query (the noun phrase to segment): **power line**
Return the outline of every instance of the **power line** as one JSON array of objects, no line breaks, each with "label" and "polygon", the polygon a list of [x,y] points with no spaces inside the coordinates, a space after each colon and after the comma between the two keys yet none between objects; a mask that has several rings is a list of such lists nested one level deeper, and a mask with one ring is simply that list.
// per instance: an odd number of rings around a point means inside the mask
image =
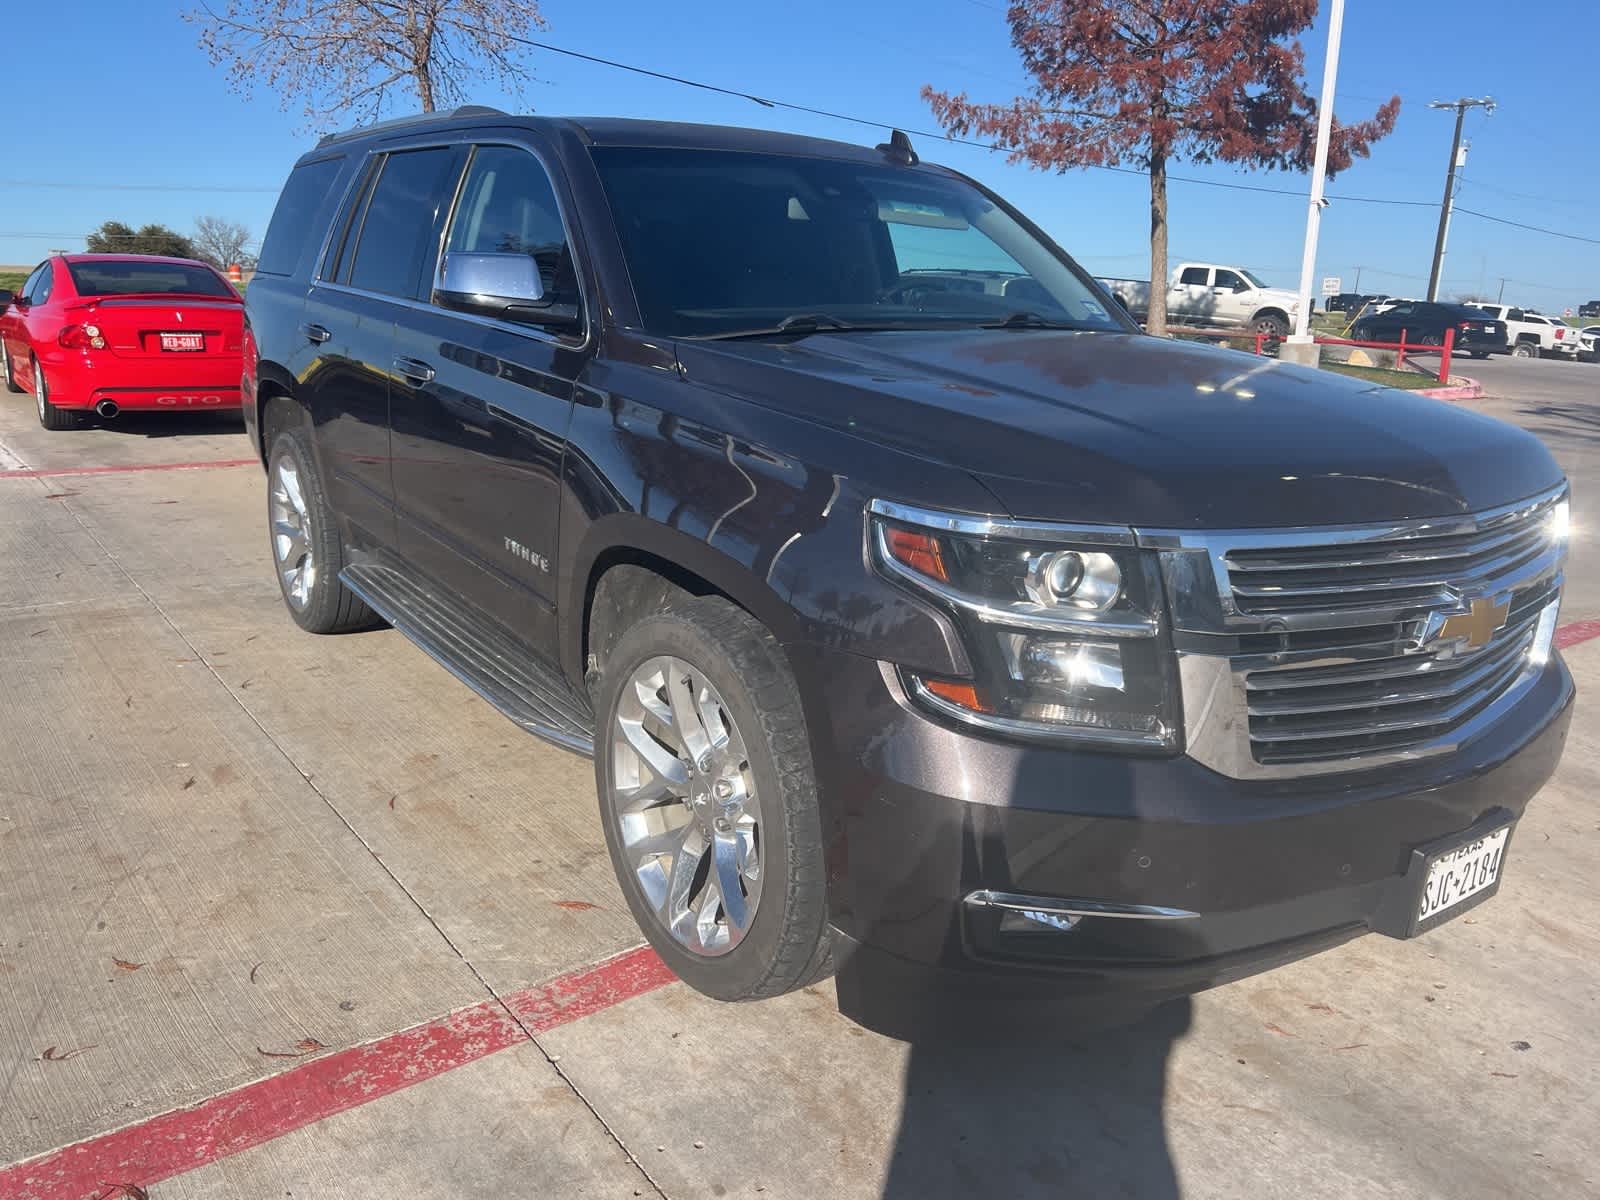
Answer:
[{"label": "power line", "polygon": [[1497,223],[1564,239],[1600,246],[1600,238],[1588,237],[1515,221],[1483,213],[1457,206],[1454,211]]},{"label": "power line", "polygon": [[[740,90],[608,59],[525,37],[506,35],[509,40],[548,52],[652,78],[753,102],[763,107],[793,111],[878,129],[900,128],[913,136],[992,151],[1010,152],[1011,147],[926,130],[908,129],[903,125],[771,98]],[[1291,196],[1304,200],[1307,194],[1302,190],[1279,188],[1171,175],[1168,181],[1243,191]],[[1359,196],[1336,196],[1332,198],[1350,202],[1411,207],[1433,207],[1431,202]],[[1087,163],[1084,168],[1147,178],[1150,172],[1131,168]]]}]

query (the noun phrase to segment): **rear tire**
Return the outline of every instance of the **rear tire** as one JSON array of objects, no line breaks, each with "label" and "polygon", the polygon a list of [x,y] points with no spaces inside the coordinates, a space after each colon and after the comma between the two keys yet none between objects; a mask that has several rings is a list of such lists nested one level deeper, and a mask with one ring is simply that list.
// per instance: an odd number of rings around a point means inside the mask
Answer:
[{"label": "rear tire", "polygon": [[77,413],[59,408],[50,402],[46,377],[36,357],[30,356],[38,418],[42,427],[51,431],[64,431],[80,427],[83,419]]},{"label": "rear tire", "polygon": [[270,547],[281,592],[292,619],[304,630],[322,635],[375,627],[382,623],[375,613],[337,578],[346,561],[335,513],[327,499],[304,428],[295,426],[277,433],[269,456],[267,500]]},{"label": "rear tire", "polygon": [[719,596],[682,600],[640,621],[622,635],[600,669],[595,765],[598,796],[608,849],[628,907],[655,950],[679,978],[707,996],[728,1001],[768,998],[801,988],[833,973],[832,934],[826,919],[826,884],[821,826],[811,746],[793,675],[772,633],[741,609]]},{"label": "rear tire", "polygon": [[1539,358],[1539,348],[1536,342],[1520,341],[1513,346],[1511,353],[1513,357],[1522,358]]},{"label": "rear tire", "polygon": [[9,352],[0,342],[0,371],[3,375],[4,385],[7,391],[19,395],[25,391],[15,380],[13,363]]}]

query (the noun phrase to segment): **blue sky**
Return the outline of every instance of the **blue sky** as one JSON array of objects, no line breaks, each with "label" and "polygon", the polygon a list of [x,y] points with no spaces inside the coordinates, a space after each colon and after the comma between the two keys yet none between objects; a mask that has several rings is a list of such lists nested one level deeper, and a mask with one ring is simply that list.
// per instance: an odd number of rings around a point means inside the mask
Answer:
[{"label": "blue sky", "polygon": [[[161,221],[185,231],[202,212],[244,221],[259,237],[289,164],[315,140],[296,110],[280,111],[273,95],[237,96],[198,48],[180,3],[74,0],[69,21],[56,4],[8,3],[0,34],[11,97],[0,177],[0,263],[32,263],[52,248],[82,248],[82,234],[104,220]],[[1426,108],[1429,99],[1492,94],[1501,106],[1494,116],[1468,115],[1470,153],[1458,204],[1512,220],[1600,239],[1600,139],[1579,101],[1593,95],[1597,29],[1584,17],[1565,39],[1510,27],[1506,5],[1490,0],[1431,3],[1349,0],[1336,112],[1359,120],[1396,91],[1404,100],[1398,131],[1331,186],[1317,270],[1363,288],[1402,294],[1425,288],[1453,116]],[[1002,0],[816,0],[805,6],[707,0],[679,7],[629,0],[548,0],[551,43],[775,98],[924,130],[936,129],[917,93],[924,82],[1000,101],[1026,88],[1005,28]],[[974,175],[1014,201],[1097,274],[1136,275],[1147,267],[1147,184],[1140,178],[1094,171],[1045,174],[1007,164],[1000,154],[917,138],[920,153]],[[473,101],[548,113],[628,115],[766,127],[858,141],[877,141],[880,131],[751,103],[534,51],[530,63],[537,77],[517,98],[473,87]],[[1458,214],[1445,267],[1445,294],[1504,288],[1507,300],[1555,311],[1600,295],[1600,244],[1575,243]],[[1172,255],[1241,263],[1277,284],[1296,283],[1306,206],[1303,198],[1176,183],[1172,186]],[[1172,172],[1214,181],[1304,189],[1307,177],[1182,165]],[[1318,86],[1325,40],[1322,22],[1307,38],[1308,72]],[[1339,202],[1339,193],[1429,202],[1433,207],[1395,207]]]}]

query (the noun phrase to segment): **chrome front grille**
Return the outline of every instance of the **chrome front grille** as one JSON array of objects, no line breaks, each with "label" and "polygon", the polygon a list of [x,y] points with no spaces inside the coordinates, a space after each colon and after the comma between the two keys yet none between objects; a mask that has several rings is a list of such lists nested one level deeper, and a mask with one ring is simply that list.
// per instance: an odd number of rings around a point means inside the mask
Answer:
[{"label": "chrome front grille", "polygon": [[1433,606],[1457,596],[1482,591],[1534,562],[1549,549],[1548,516],[1554,501],[1546,498],[1495,516],[1478,527],[1461,532],[1454,521],[1433,526],[1426,523],[1371,540],[1279,547],[1238,547],[1224,554],[1235,609],[1241,614],[1268,616],[1313,612],[1334,614],[1345,608],[1371,608],[1374,603]]},{"label": "chrome front grille", "polygon": [[1543,609],[1555,599],[1553,588],[1536,585],[1514,599],[1506,623],[1482,649],[1472,653],[1421,652],[1322,665],[1277,667],[1244,674],[1249,736],[1253,758],[1263,765],[1314,762],[1406,751],[1439,739],[1464,725],[1501,695],[1525,670]]},{"label": "chrome front grille", "polygon": [[[1178,650],[1188,754],[1214,769],[1236,777],[1282,777],[1358,770],[1450,751],[1497,721],[1540,676],[1561,595],[1565,554],[1565,485],[1546,494],[1490,512],[1359,527],[1211,532],[1139,530],[1140,543],[1160,549]],[[1505,620],[1477,627],[1479,609]]]}]

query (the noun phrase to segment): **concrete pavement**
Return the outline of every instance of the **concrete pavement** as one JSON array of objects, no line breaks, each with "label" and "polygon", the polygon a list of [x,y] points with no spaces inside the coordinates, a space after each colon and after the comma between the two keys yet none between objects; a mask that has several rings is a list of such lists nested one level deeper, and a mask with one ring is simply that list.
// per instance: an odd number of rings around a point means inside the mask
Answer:
[{"label": "concrete pavement", "polygon": [[[718,1006],[616,954],[639,942],[605,859],[588,764],[528,739],[391,631],[327,639],[300,634],[282,611],[266,555],[261,477],[236,426],[213,420],[145,421],[58,435],[40,431],[27,397],[0,397],[0,1196],[178,1196],[1133,1196],[1592,1196],[1600,1087],[1600,926],[1590,902],[1600,828],[1600,730],[1581,708],[1562,771],[1519,827],[1499,897],[1414,943],[1373,939],[1128,1020],[1067,1004],[1012,1022],[979,1010],[907,1040],[843,1017],[832,984],[764,1005]],[[1600,615],[1588,503],[1600,399],[1560,390],[1593,367],[1524,362],[1483,406],[1541,428],[1574,477],[1580,522],[1565,619]],[[1581,687],[1600,687],[1600,638],[1568,651]]]}]

